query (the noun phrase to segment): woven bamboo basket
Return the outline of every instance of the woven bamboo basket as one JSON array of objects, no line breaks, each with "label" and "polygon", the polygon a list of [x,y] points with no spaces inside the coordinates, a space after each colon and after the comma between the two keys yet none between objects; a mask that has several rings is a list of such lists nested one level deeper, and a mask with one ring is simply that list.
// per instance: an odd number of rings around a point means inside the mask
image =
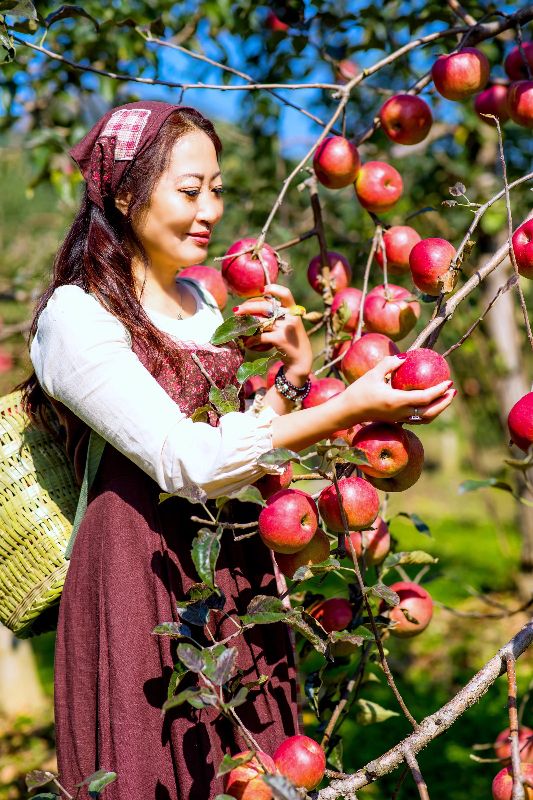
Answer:
[{"label": "woven bamboo basket", "polygon": [[75,480],[72,468],[64,452],[51,434],[36,427],[22,410],[20,391],[0,398],[0,620],[20,638],[27,638],[55,627],[58,605],[68,565],[64,557],[64,552],[70,536],[80,490]]}]

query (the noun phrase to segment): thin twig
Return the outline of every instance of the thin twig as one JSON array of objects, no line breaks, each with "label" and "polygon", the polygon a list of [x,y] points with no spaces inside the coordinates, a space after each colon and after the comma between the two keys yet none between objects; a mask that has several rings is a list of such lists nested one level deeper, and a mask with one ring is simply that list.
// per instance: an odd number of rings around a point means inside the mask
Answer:
[{"label": "thin twig", "polygon": [[515,659],[512,653],[506,654],[506,667],[508,682],[508,699],[509,721],[511,752],[511,760],[513,779],[512,800],[525,800],[525,793],[522,779],[517,705],[517,685],[515,663]]},{"label": "thin twig", "polygon": [[369,254],[367,260],[365,268],[361,300],[359,316],[357,328],[352,339],[355,343],[361,337],[363,322],[363,308],[368,289],[369,275],[373,260],[379,243],[382,239],[382,227],[380,224],[376,224]]},{"label": "thin twig", "polygon": [[416,758],[413,752],[406,746],[404,749],[405,760],[410,769],[416,784],[421,800],[430,800],[428,789],[425,781],[422,775]]},{"label": "thin twig", "polygon": [[218,526],[223,527],[229,529],[249,529],[253,527],[257,527],[257,521],[253,522],[245,523],[227,523],[219,521],[215,521],[207,519],[203,519],[196,516],[191,516],[190,520],[205,525],[214,526]]}]

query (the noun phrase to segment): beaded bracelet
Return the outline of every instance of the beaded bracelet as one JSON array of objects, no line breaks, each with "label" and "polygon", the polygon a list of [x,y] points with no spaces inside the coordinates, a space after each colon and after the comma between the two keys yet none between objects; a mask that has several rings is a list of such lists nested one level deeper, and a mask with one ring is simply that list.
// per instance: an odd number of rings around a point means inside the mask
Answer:
[{"label": "beaded bracelet", "polygon": [[282,365],[278,371],[275,378],[274,385],[280,394],[293,402],[304,400],[309,393],[311,386],[311,382],[309,378],[307,378],[305,383],[302,387],[298,387],[291,383],[287,378],[284,371],[284,366]]}]

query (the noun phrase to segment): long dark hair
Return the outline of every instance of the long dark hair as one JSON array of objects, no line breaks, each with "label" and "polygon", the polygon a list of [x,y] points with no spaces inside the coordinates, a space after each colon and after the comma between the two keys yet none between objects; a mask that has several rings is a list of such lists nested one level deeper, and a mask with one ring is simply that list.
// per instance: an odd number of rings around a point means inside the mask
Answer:
[{"label": "long dark hair", "polygon": [[[168,165],[174,143],[186,134],[198,129],[206,133],[213,143],[218,156],[222,150],[222,144],[211,122],[199,112],[189,107],[174,111],[164,123],[152,145],[133,161],[117,189],[117,195],[131,196],[127,214],[123,214],[116,208],[113,197],[106,197],[103,211],[90,200],[86,190],[79,210],[55,258],[51,283],[38,300],[29,334],[30,341],[36,333],[39,317],[55,289],[63,285],[77,285],[87,292],[93,293],[101,303],[123,323],[134,340],[156,355],[154,365],[156,374],[168,352],[168,339],[152,323],[142,307],[137,295],[132,270],[132,261],[134,254],[148,266],[148,258],[131,225],[131,219],[140,219],[148,207],[152,192],[161,174]],[[33,420],[49,429],[49,407],[46,396],[34,372],[15,388],[23,390],[23,407]]]}]

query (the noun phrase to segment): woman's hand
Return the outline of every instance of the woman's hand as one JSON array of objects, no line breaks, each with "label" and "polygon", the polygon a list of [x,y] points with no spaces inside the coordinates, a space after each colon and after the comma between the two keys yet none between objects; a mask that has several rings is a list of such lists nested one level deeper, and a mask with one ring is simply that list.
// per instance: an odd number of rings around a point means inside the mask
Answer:
[{"label": "woman's hand", "polygon": [[[343,404],[347,423],[345,427],[349,427],[357,422],[371,421],[404,422],[411,424],[428,424],[449,406],[457,391],[452,388],[454,381],[448,380],[428,389],[407,391],[394,389],[391,385],[390,379],[392,374],[403,362],[404,355],[387,357],[349,386],[336,398]],[[420,418],[417,420],[410,420],[412,416]]]},{"label": "woman's hand", "polygon": [[[274,321],[271,329],[248,339],[248,344],[268,343],[277,348],[286,367],[285,372],[288,380],[298,385],[303,383],[311,371],[313,356],[310,342],[301,317],[293,314],[286,310],[283,316],[278,318]],[[266,317],[271,316],[273,309],[273,304],[268,295],[279,300],[283,310],[295,305],[295,301],[290,290],[282,285],[268,283],[265,287],[265,296],[261,298],[249,298],[233,310],[236,315],[248,314]]]}]

